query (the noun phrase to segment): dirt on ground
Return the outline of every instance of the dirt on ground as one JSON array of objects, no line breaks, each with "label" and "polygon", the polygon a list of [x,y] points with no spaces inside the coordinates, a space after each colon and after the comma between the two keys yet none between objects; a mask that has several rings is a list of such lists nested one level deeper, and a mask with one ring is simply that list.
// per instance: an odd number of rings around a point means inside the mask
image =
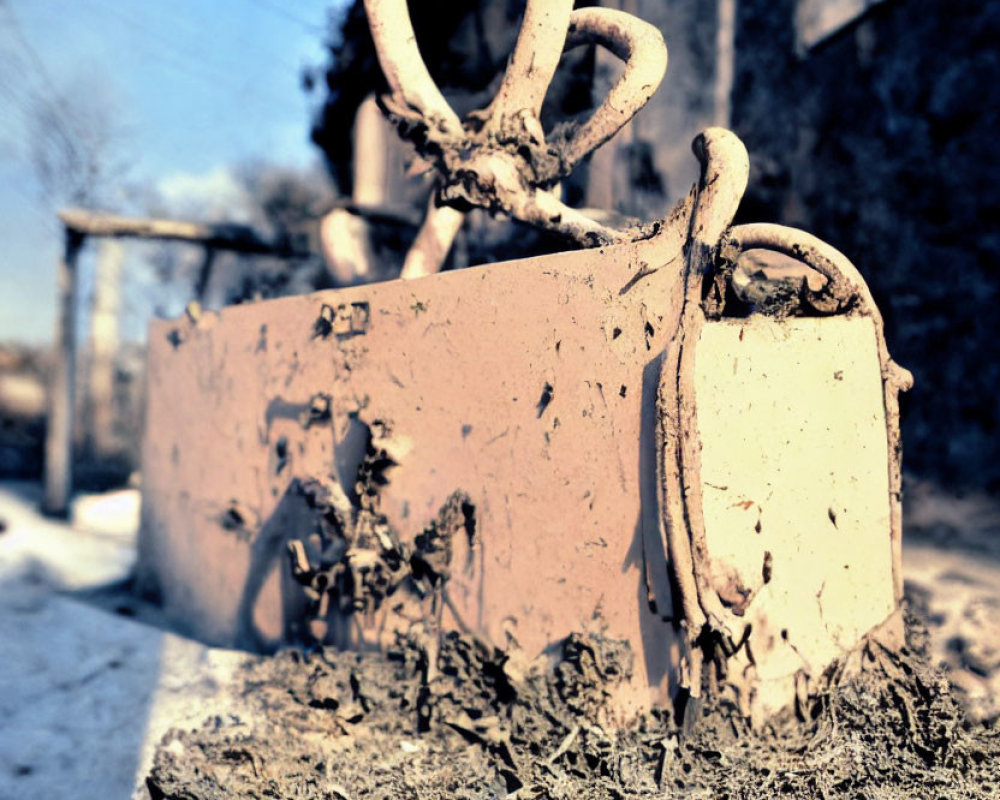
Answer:
[{"label": "dirt on ground", "polygon": [[667,712],[644,713],[623,728],[612,724],[611,699],[616,686],[630,675],[632,656],[626,643],[572,635],[544,663],[520,675],[503,653],[467,636],[450,634],[432,642],[404,637],[385,653],[351,653],[332,650],[288,651],[247,661],[242,678],[244,714],[209,717],[197,731],[169,731],[159,748],[146,785],[153,800],[208,800],[216,798],[518,798],[798,798],[991,798],[1000,796],[1000,720],[969,721],[944,674],[928,665],[926,632],[917,610],[908,617],[908,647],[893,654],[870,642],[860,653],[855,669],[840,668],[829,675],[829,689],[809,707],[786,713],[761,730],[751,730],[733,706],[721,701],[703,704],[683,734]]}]

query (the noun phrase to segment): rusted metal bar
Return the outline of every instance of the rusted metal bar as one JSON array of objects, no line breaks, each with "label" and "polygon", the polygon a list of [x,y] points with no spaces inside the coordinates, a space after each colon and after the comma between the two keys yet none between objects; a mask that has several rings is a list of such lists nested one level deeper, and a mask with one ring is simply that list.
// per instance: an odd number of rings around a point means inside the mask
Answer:
[{"label": "rusted metal bar", "polygon": [[709,589],[705,571],[708,560],[699,503],[693,501],[700,492],[698,462],[699,448],[695,429],[692,361],[702,322],[701,295],[704,278],[711,267],[716,244],[731,222],[747,184],[749,169],[748,154],[736,135],[722,129],[710,129],[697,138],[693,146],[703,169],[690,222],[684,277],[684,297],[677,330],[665,351],[657,403],[658,422],[657,447],[660,454],[658,485],[665,549],[669,552],[680,595],[686,629],[689,689],[696,698],[700,692],[700,651],[696,643],[706,623],[715,631],[725,631],[727,616],[717,598]]},{"label": "rusted metal bar", "polygon": [[[438,171],[439,177],[423,226],[403,266],[402,277],[417,277],[439,271],[469,206],[505,214],[559,234],[580,246],[596,246],[646,238],[654,230],[642,227],[620,231],[598,223],[546,192],[589,153],[609,139],[641,109],[659,86],[667,65],[667,49],[658,29],[624,12],[601,8],[573,10],[569,0],[534,0],[528,3],[514,54],[494,101],[484,109],[470,113],[463,125],[434,83],[419,52],[405,2],[401,0],[366,0],[365,4],[379,60],[392,93],[382,101],[399,130]],[[624,74],[591,118],[571,136],[548,144],[537,115],[564,47],[593,42],[601,44],[627,63]]]},{"label": "rusted metal bar", "polygon": [[642,109],[658,88],[666,72],[668,60],[668,52],[659,29],[624,12],[606,8],[595,7],[575,10],[571,16],[567,47],[593,42],[603,45],[626,64],[624,74],[589,120],[581,126],[568,142],[566,159],[569,164],[574,165],[611,138]]},{"label": "rusted metal bar", "polygon": [[573,7],[573,0],[528,0],[514,52],[494,101],[486,111],[489,115],[489,124],[497,131],[502,129],[507,118],[520,114],[524,115],[526,126],[535,128],[536,136],[543,140],[539,117],[544,99],[561,56]]}]

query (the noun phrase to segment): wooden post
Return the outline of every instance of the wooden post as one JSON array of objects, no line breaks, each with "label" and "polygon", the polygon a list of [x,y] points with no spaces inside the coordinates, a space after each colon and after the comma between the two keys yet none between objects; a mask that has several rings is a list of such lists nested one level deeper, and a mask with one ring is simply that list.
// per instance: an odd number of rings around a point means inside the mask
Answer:
[{"label": "wooden post", "polygon": [[203,305],[206,303],[206,296],[210,282],[216,254],[215,248],[205,246],[203,253],[202,262],[200,266],[194,294],[196,300]]},{"label": "wooden post", "polygon": [[58,299],[54,362],[49,384],[48,413],[45,453],[43,512],[55,516],[65,516],[68,511],[72,487],[72,454],[74,442],[76,327],[78,296],[77,258],[87,236],[168,240],[200,244],[208,250],[224,250],[248,254],[269,255],[285,258],[305,258],[312,254],[286,243],[273,243],[265,240],[249,226],[234,224],[209,225],[159,219],[133,218],[82,209],[65,209],[58,214],[64,228],[64,252],[57,271]]},{"label": "wooden post", "polygon": [[[354,126],[353,141],[354,147],[352,203],[357,207],[380,208],[385,206],[388,169],[387,157],[389,125],[376,104],[375,95],[369,95],[358,108]],[[330,274],[339,285],[352,285],[375,280],[373,272],[375,261],[371,245],[371,230],[367,218],[342,208],[333,208],[322,220],[320,230],[323,254]]]},{"label": "wooden post", "polygon": [[87,405],[89,421],[87,436],[92,456],[104,458],[114,454],[120,448],[114,432],[114,363],[119,347],[119,318],[121,299],[121,275],[124,252],[122,244],[113,238],[100,240],[90,324],[89,396]]},{"label": "wooden post", "polygon": [[67,227],[65,231],[64,253],[58,267],[57,277],[58,295],[58,311],[55,342],[55,356],[49,385],[49,408],[46,437],[43,512],[55,516],[67,515],[72,487],[72,466],[76,334],[76,312],[78,296],[77,258],[85,240],[84,235]]}]

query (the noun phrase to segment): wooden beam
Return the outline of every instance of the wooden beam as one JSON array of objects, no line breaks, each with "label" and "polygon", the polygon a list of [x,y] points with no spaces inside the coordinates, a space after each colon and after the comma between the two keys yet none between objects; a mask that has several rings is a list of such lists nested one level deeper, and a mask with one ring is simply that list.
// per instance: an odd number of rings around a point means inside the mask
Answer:
[{"label": "wooden beam", "polygon": [[67,229],[86,236],[124,237],[188,242],[219,250],[227,250],[240,253],[289,257],[304,257],[311,254],[295,250],[290,243],[273,243],[263,238],[249,226],[232,223],[203,224],[172,220],[129,217],[80,209],[65,209],[58,214],[60,219]]}]

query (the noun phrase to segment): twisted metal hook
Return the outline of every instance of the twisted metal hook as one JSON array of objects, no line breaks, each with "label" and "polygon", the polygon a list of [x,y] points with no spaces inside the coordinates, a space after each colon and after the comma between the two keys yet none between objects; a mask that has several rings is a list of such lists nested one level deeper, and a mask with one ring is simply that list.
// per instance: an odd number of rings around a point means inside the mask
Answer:
[{"label": "twisted metal hook", "polygon": [[[667,64],[667,48],[658,29],[624,12],[603,8],[572,9],[573,0],[528,0],[517,43],[497,93],[490,105],[460,120],[431,77],[418,48],[405,0],[364,0],[376,50],[391,92],[381,103],[400,131],[437,170],[440,176],[418,236],[406,258],[401,275],[406,279],[438,271],[471,206],[506,214],[588,246],[635,240],[650,234],[645,228],[618,230],[601,224],[566,205],[546,190],[570,173],[588,154],[612,137],[646,104],[662,80]],[[624,74],[590,119],[569,136],[547,141],[538,116],[564,48],[587,43],[601,44],[626,63]]]}]

